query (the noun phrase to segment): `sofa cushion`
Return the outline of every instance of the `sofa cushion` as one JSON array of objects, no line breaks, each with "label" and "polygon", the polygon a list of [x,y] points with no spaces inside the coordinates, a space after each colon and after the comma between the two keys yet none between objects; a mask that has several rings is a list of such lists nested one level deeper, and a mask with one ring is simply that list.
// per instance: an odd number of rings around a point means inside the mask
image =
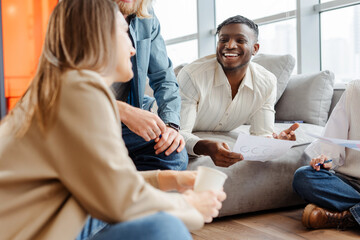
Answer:
[{"label": "sofa cushion", "polygon": [[290,55],[274,55],[262,54],[258,54],[251,60],[254,62],[259,64],[272,73],[277,77],[277,95],[275,104],[279,100],[283,93],[288,83],[291,74],[294,68],[295,64],[295,58]]},{"label": "sofa cushion", "polygon": [[328,70],[312,74],[304,74],[291,76],[290,80],[283,95],[275,106],[276,114],[275,116],[276,120],[285,121],[298,120],[317,125],[324,126],[327,120],[333,94],[334,74]]}]

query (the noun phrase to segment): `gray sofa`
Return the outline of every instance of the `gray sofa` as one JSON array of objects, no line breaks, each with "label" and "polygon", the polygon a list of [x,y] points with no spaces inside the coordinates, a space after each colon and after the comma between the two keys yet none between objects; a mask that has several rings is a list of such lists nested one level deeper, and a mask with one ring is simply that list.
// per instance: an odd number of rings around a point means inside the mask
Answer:
[{"label": "gray sofa", "polygon": [[[291,71],[277,66],[274,71],[272,64],[278,65],[277,61],[282,61],[293,67],[294,61],[290,55],[282,56],[260,55],[255,61],[274,73],[278,79],[278,101],[275,106],[277,123],[275,123],[275,132],[279,132],[291,126],[291,121],[303,121],[296,133],[297,138],[296,143],[285,155],[275,160],[264,162],[242,161],[227,168],[216,167],[209,156],[194,157],[190,156],[188,169],[195,170],[199,166],[206,166],[215,168],[227,174],[228,178],[224,186],[227,197],[220,212],[220,216],[224,216],[270,209],[298,205],[304,202],[292,191],[292,180],[294,172],[300,167],[308,164],[309,160],[304,153],[305,149],[314,139],[305,133],[321,134],[328,117],[345,89],[339,89],[333,90],[334,76],[331,72],[326,71],[305,75],[294,75],[290,77]],[[201,138],[227,142],[232,149],[239,132],[249,133],[249,125],[244,125],[230,132],[200,132],[194,133]],[[288,78],[287,81],[280,78]]]},{"label": "gray sofa", "polygon": [[[302,166],[307,165],[309,160],[304,153],[305,149],[314,139],[306,134],[306,132],[311,132],[315,134],[321,134],[323,127],[318,125],[306,123],[300,123],[300,127],[296,132],[297,138],[296,145],[291,148],[285,155],[275,160],[266,162],[241,161],[227,168],[216,167],[209,156],[196,157],[190,156],[188,170],[195,170],[199,166],[206,166],[215,168],[227,174],[228,178],[225,183],[224,187],[227,197],[220,212],[220,216],[224,216],[290,206],[292,206],[304,203],[292,190],[292,180],[295,170]],[[248,132],[249,126],[242,126],[232,131],[225,133],[197,132],[195,134],[204,139],[226,141],[232,149],[239,132]],[[278,132],[287,128],[292,124],[282,123],[275,123],[275,131]],[[338,90],[333,98],[332,104],[336,103],[343,90]]]}]

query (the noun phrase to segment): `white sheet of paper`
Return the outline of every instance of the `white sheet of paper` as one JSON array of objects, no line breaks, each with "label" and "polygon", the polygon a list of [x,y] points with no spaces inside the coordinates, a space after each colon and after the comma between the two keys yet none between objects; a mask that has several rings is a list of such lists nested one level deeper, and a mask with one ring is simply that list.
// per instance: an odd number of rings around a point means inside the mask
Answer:
[{"label": "white sheet of paper", "polygon": [[255,161],[263,161],[263,162],[272,160],[282,156],[284,154],[295,144],[295,141],[291,141],[281,140],[269,138],[258,136],[254,136],[243,134],[239,134],[236,142],[233,149],[233,152],[241,153],[244,157],[244,160]]},{"label": "white sheet of paper", "polygon": [[311,133],[307,133],[307,134],[324,142],[330,143],[338,145],[349,148],[359,151],[360,151],[360,141],[358,140],[348,140],[335,138],[331,138],[319,136]]}]

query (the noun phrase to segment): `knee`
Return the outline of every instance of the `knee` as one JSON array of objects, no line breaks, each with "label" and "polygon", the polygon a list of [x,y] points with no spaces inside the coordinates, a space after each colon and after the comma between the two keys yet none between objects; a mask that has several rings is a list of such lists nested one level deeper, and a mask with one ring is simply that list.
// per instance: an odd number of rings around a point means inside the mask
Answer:
[{"label": "knee", "polygon": [[192,239],[190,234],[188,230],[182,221],[178,218],[169,214],[162,212],[153,215],[152,220],[153,221],[149,222],[150,226],[148,226],[148,231],[156,235],[159,234],[161,235],[161,239]]},{"label": "knee", "polygon": [[171,162],[169,169],[179,171],[186,170],[188,165],[188,155],[186,150],[185,148],[180,152],[176,152],[178,151],[173,152],[169,157],[169,159]]},{"label": "knee", "polygon": [[300,193],[298,192],[302,192],[302,189],[306,187],[307,188],[308,188],[308,184],[307,184],[310,177],[314,173],[314,169],[312,167],[308,166],[303,166],[296,170],[294,174],[293,181],[292,185],[295,192]]},{"label": "knee", "polygon": [[179,153],[177,154],[179,154],[180,162],[181,162],[180,166],[178,170],[186,170],[188,165],[188,154],[185,148]]}]

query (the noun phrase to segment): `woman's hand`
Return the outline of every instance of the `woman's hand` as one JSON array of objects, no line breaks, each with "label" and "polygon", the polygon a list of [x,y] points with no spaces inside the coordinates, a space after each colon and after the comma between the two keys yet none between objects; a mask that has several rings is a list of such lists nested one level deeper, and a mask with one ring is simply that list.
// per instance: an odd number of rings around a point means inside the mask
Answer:
[{"label": "woman's hand", "polygon": [[159,172],[158,177],[159,185],[159,189],[163,190],[164,191],[176,190],[179,192],[183,192],[189,189],[193,189],[195,181],[197,175],[197,171],[181,171],[165,170]]},{"label": "woman's hand", "polygon": [[[319,171],[321,167],[321,165],[324,169],[329,170],[330,170],[332,166],[332,162],[324,163],[327,159],[328,161],[328,157],[323,154],[316,158],[313,158],[310,163],[310,167],[311,166],[317,171]],[[318,166],[315,165],[318,164]]]},{"label": "woman's hand", "polygon": [[217,217],[222,206],[222,201],[226,200],[226,195],[224,191],[223,190],[215,191],[211,191],[195,192],[191,190],[187,190],[187,191],[183,193],[183,195],[187,202],[195,208],[201,213],[203,217],[205,222],[208,223],[212,222],[213,218]]}]

